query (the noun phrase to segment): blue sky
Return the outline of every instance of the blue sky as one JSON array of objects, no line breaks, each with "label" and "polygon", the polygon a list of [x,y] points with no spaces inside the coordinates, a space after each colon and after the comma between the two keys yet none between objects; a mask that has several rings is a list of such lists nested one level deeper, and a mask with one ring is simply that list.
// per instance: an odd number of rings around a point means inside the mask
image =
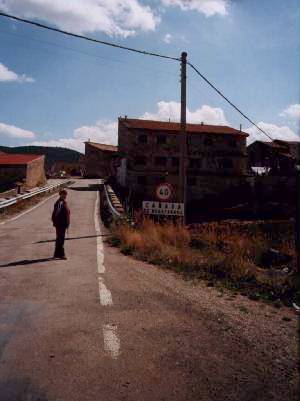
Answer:
[{"label": "blue sky", "polygon": [[[120,44],[179,57],[182,51],[187,51],[189,60],[236,104],[273,137],[291,140],[298,139],[300,114],[299,83],[300,77],[299,28],[300,6],[298,0],[101,0],[0,0],[0,10],[64,29]],[[0,17],[0,145],[16,146],[33,143],[38,144],[69,147],[83,151],[82,141],[89,139],[105,143],[117,143],[117,117],[122,116],[178,120],[180,95],[179,66],[177,62],[138,55],[108,47],[96,45]],[[265,138],[229,106],[191,70],[188,70],[188,121],[215,124],[227,124],[238,128],[240,123],[251,135],[251,140]]]}]

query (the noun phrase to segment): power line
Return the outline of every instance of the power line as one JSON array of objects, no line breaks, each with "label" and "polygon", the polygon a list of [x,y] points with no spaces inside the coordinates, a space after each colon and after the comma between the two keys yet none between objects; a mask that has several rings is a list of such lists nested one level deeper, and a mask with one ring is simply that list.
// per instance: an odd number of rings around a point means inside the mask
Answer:
[{"label": "power line", "polygon": [[156,53],[123,46],[115,43],[98,40],[93,38],[82,35],[77,34],[51,27],[47,25],[36,22],[18,17],[5,13],[0,11],[0,16],[8,18],[28,24],[41,28],[56,32],[69,36],[100,44],[117,48],[145,55],[147,55],[176,61],[180,61],[180,58],[177,58]]},{"label": "power line", "polygon": [[137,63],[134,67],[130,65],[127,61],[119,59],[113,59],[106,56],[101,56],[97,54],[94,54],[80,50],[60,44],[47,41],[31,37],[26,35],[22,35],[12,32],[4,31],[0,29],[0,35],[3,34],[11,36],[17,37],[23,40],[29,40],[35,42],[62,49],[87,56],[93,58],[103,60],[102,63],[103,65],[104,61],[118,63],[127,64],[127,67],[137,70],[143,69],[145,71],[147,70],[156,75],[160,73],[177,76],[179,74],[172,73],[172,72],[159,69],[150,67],[140,66]]},{"label": "power line", "polygon": [[[124,46],[109,42],[99,40],[82,35],[77,34],[51,27],[47,25],[39,23],[4,13],[0,11],[0,16],[8,18],[28,24],[32,25],[36,27],[45,29],[59,33],[69,36],[81,39],[95,43],[122,49],[140,54],[152,56],[161,58],[168,59],[175,61],[181,61],[181,58],[177,58],[156,53],[137,49]],[[274,140],[268,133],[261,128],[251,119],[243,112],[236,106],[199,71],[192,63],[188,62],[186,63],[210,86],[228,103],[239,113],[272,141]]]},{"label": "power line", "polygon": [[237,111],[247,120],[252,124],[272,141],[273,141],[273,138],[265,131],[261,128],[254,122],[243,112],[236,106],[219,90],[202,74],[200,72],[192,63],[188,62],[187,63],[203,80],[216,91],[219,95]]}]

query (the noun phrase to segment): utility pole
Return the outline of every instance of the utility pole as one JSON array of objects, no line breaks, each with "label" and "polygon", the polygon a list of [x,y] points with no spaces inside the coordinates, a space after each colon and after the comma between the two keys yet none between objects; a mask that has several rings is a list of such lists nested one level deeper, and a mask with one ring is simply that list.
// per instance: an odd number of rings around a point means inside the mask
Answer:
[{"label": "utility pole", "polygon": [[298,145],[297,159],[296,162],[296,208],[295,229],[295,237],[296,257],[297,258],[296,265],[296,270],[299,275],[300,271],[300,142]]},{"label": "utility pole", "polygon": [[181,117],[180,124],[181,122],[180,139],[181,137],[180,144],[180,164],[179,185],[180,201],[184,204],[184,208],[183,225],[186,221],[186,167],[187,145],[186,118],[186,84],[187,78],[186,74],[187,58],[187,53],[182,51],[181,58]]}]

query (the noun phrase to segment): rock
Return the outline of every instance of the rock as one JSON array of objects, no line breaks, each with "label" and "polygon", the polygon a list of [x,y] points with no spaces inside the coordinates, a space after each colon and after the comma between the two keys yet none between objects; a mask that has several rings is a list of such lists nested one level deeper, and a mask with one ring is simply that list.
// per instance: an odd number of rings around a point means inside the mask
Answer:
[{"label": "rock", "polygon": [[277,308],[281,308],[282,306],[282,301],[281,303],[280,299],[278,299],[274,302],[274,306]]},{"label": "rock", "polygon": [[248,295],[248,298],[251,300],[256,301],[260,299],[260,298],[259,294],[255,293],[252,293]]},{"label": "rock", "polygon": [[261,259],[260,263],[263,267],[267,267],[268,268],[272,266],[281,266],[287,264],[291,262],[293,258],[289,255],[281,252],[273,248],[270,248],[261,255]]}]

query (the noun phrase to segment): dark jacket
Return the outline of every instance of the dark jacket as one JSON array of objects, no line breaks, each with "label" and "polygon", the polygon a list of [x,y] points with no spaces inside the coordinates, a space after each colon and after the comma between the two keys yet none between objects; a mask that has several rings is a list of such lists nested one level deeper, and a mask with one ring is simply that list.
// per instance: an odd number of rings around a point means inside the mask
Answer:
[{"label": "dark jacket", "polygon": [[57,227],[57,226],[64,227],[68,227],[70,223],[70,211],[68,207],[67,202],[64,200],[60,199],[56,201],[54,205],[54,209],[52,215],[52,221],[54,226]]}]

